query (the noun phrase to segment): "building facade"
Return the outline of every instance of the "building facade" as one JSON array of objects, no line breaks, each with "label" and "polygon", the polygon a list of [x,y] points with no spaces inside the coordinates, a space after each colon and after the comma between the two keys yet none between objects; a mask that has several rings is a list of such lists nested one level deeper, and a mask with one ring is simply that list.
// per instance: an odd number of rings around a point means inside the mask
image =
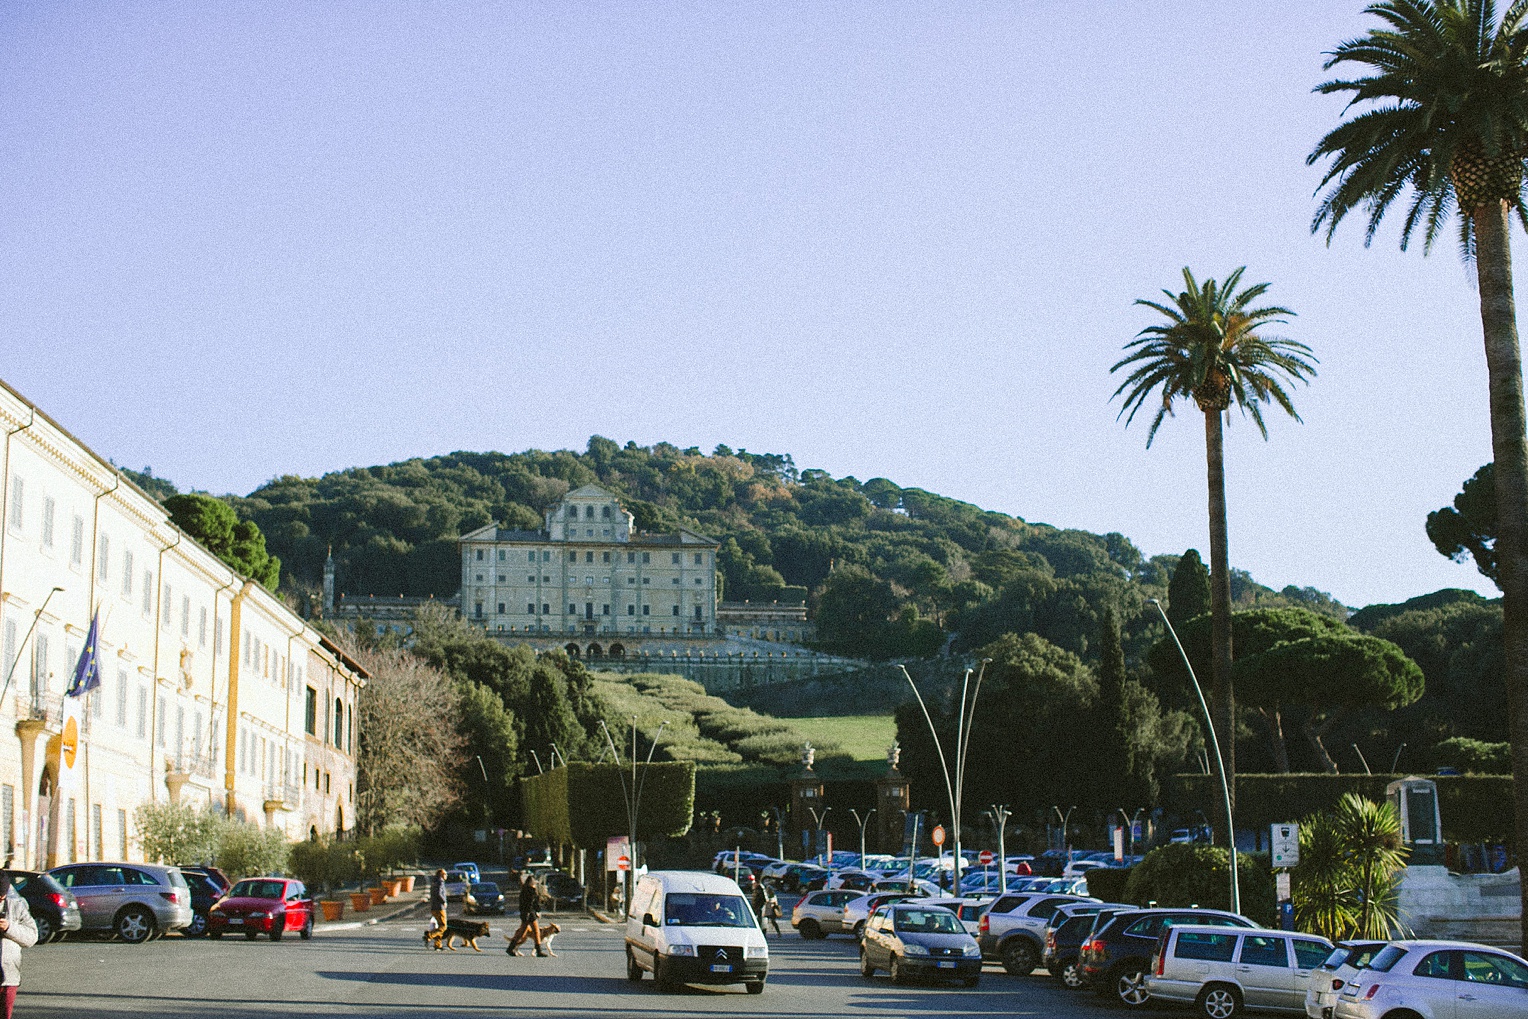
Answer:
[{"label": "building facade", "polygon": [[718,609],[718,619],[721,630],[728,637],[776,643],[807,644],[815,638],[815,628],[807,617],[807,609],[804,601],[784,602],[754,602],[746,600],[739,602],[721,602]]},{"label": "building facade", "polygon": [[[141,859],[133,813],[140,804],[169,801],[214,806],[254,823],[279,827],[290,837],[353,828],[357,697],[366,672],[259,584],[239,575],[173,525],[160,505],[10,387],[0,382],[0,678],[0,716],[17,737],[0,741],[0,842],[19,867],[48,867],[77,859]],[[74,726],[66,726],[66,689],[96,612],[101,686],[78,702],[83,713]]]},{"label": "building facade", "polygon": [[508,530],[491,524],[460,538],[462,560],[461,613],[466,620],[507,641],[564,647],[573,654],[621,657],[643,647],[711,642],[721,638],[717,616],[716,554],[720,546],[716,540],[685,529],[671,534],[641,534],[614,494],[596,485],[587,485],[569,493],[546,512],[543,531]]}]

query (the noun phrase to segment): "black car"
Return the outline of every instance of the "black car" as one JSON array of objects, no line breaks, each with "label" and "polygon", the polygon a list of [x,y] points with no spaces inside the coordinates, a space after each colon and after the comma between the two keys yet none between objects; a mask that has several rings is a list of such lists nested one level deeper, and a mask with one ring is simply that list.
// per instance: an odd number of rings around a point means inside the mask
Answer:
[{"label": "black car", "polygon": [[63,939],[67,932],[80,930],[81,915],[73,893],[48,874],[23,871],[11,871],[11,883],[26,902],[37,927],[38,945]]},{"label": "black car", "polygon": [[1080,950],[1079,965],[1083,977],[1100,995],[1111,996],[1127,1008],[1141,1008],[1149,1002],[1145,976],[1161,932],[1172,924],[1191,924],[1254,928],[1260,925],[1243,916],[1225,911],[1190,907],[1100,911]]},{"label": "black car", "polygon": [[1080,948],[1094,924],[1097,915],[1101,912],[1134,907],[1092,902],[1078,902],[1058,908],[1047,923],[1044,936],[1045,943],[1041,961],[1046,970],[1066,988],[1076,990],[1086,985],[1079,964]]},{"label": "black car", "polygon": [[543,889],[546,895],[552,902],[554,909],[560,906],[580,906],[584,896],[584,888],[570,875],[555,871],[545,875],[543,879]]},{"label": "black car", "polygon": [[504,896],[495,882],[474,882],[469,885],[463,899],[465,913],[481,915],[504,915]]},{"label": "black car", "polygon": [[181,867],[181,871],[190,889],[192,913],[191,923],[181,932],[188,937],[203,937],[208,928],[208,910],[227,893],[229,887],[222,879],[222,873],[214,868]]}]

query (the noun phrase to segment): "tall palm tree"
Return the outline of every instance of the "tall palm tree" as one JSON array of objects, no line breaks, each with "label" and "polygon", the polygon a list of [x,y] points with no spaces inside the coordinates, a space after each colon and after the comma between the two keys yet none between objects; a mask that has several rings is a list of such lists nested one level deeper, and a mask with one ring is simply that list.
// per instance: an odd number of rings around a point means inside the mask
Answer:
[{"label": "tall palm tree", "polygon": [[[1515,834],[1520,853],[1528,849],[1528,464],[1521,362],[1512,284],[1509,224],[1512,214],[1528,227],[1523,194],[1524,162],[1528,147],[1528,0],[1517,0],[1499,19],[1492,0],[1389,0],[1366,8],[1384,24],[1330,51],[1326,69],[1349,64],[1362,66],[1362,77],[1328,81],[1315,89],[1322,94],[1350,94],[1352,116],[1320,140],[1307,162],[1329,161],[1313,231],[1325,229],[1328,243],[1343,216],[1360,206],[1368,217],[1367,246],[1390,206],[1404,195],[1409,199],[1401,235],[1402,250],[1420,228],[1425,252],[1456,211],[1464,256],[1475,260],[1489,384],[1489,401],[1496,484],[1498,585],[1504,594],[1504,639],[1514,779]],[[1528,885],[1523,886],[1523,935],[1528,940]]]},{"label": "tall palm tree", "polygon": [[1224,471],[1223,418],[1233,405],[1252,419],[1265,439],[1268,435],[1261,408],[1270,401],[1300,421],[1284,384],[1289,381],[1307,382],[1315,373],[1316,360],[1304,343],[1262,335],[1263,327],[1281,323],[1294,314],[1283,307],[1252,307],[1269,290],[1267,282],[1239,289],[1245,266],[1234,271],[1221,283],[1209,278],[1201,285],[1186,266],[1183,271],[1185,289],[1177,294],[1164,290],[1168,304],[1141,299],[1135,302],[1161,313],[1167,321],[1146,327],[1124,348],[1127,353],[1110,371],[1131,370],[1113,396],[1125,395],[1120,412],[1128,425],[1158,389],[1161,395],[1147,436],[1147,447],[1179,399],[1192,399],[1204,416],[1209,500],[1213,717],[1224,760],[1226,782],[1234,797],[1235,757],[1235,697],[1230,673],[1232,658],[1231,601]]}]

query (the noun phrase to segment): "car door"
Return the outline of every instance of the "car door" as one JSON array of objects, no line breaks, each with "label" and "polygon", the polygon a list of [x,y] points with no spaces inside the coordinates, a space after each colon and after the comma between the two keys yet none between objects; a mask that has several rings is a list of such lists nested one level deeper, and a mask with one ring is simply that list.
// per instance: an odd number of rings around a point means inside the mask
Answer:
[{"label": "car door", "polygon": [[882,968],[889,967],[891,956],[895,947],[892,942],[888,907],[882,906],[873,912],[866,926],[865,941],[870,947],[869,951],[872,964]]},{"label": "car door", "polygon": [[1293,969],[1290,961],[1288,939],[1282,935],[1249,933],[1243,936],[1236,968],[1237,977],[1243,988],[1244,1003],[1250,1006],[1277,1007],[1290,1007],[1294,985]]},{"label": "car door", "polygon": [[1465,950],[1458,953],[1461,961],[1462,979],[1456,982],[1456,1019],[1500,1019],[1528,1016],[1528,969],[1515,959],[1489,952]]},{"label": "car door", "polygon": [[1310,981],[1332,951],[1332,946],[1325,942],[1296,937],[1290,940],[1295,962],[1293,974],[1294,982],[1294,994],[1298,1004],[1306,1000]]}]

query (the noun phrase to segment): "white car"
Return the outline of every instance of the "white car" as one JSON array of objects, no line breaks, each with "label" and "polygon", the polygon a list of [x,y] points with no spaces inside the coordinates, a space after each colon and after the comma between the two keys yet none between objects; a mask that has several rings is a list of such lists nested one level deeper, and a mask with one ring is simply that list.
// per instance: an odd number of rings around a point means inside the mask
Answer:
[{"label": "white car", "polygon": [[1229,1019],[1245,1007],[1296,1010],[1303,1008],[1309,983],[1334,946],[1319,936],[1263,929],[1235,929],[1222,926],[1172,924],[1163,931],[1154,957],[1145,977],[1145,987],[1152,1000],[1195,1005],[1199,1013],[1211,1019]]},{"label": "white car", "polygon": [[844,905],[841,921],[841,930],[851,933],[857,938],[861,936],[869,916],[873,909],[888,902],[901,901],[925,897],[919,894],[903,892],[876,892],[858,896]]},{"label": "white car", "polygon": [[644,971],[651,972],[660,989],[668,990],[685,983],[744,984],[750,995],[763,992],[768,968],[768,947],[752,910],[738,885],[730,878],[699,871],[654,871],[637,883],[626,922],[626,979],[640,982]]},{"label": "white car", "polygon": [[1387,943],[1382,941],[1350,941],[1340,942],[1312,976],[1308,986],[1305,1008],[1308,1019],[1330,1019],[1341,988],[1353,979],[1359,968],[1367,964]]},{"label": "white car", "polygon": [[1392,942],[1384,948],[1341,989],[1334,1010],[1335,1019],[1386,1019],[1393,1016],[1415,1016],[1424,1019],[1523,1019],[1528,1016],[1528,962],[1503,950],[1466,942],[1414,940]]},{"label": "white car", "polygon": [[949,909],[957,915],[968,933],[975,937],[978,932],[980,916],[993,900],[992,896],[943,897],[920,900],[920,904],[935,905]]},{"label": "white car", "polygon": [[853,890],[824,890],[810,893],[800,898],[791,913],[791,925],[806,939],[818,939],[833,934],[844,932],[843,922],[844,906],[864,893]]}]

